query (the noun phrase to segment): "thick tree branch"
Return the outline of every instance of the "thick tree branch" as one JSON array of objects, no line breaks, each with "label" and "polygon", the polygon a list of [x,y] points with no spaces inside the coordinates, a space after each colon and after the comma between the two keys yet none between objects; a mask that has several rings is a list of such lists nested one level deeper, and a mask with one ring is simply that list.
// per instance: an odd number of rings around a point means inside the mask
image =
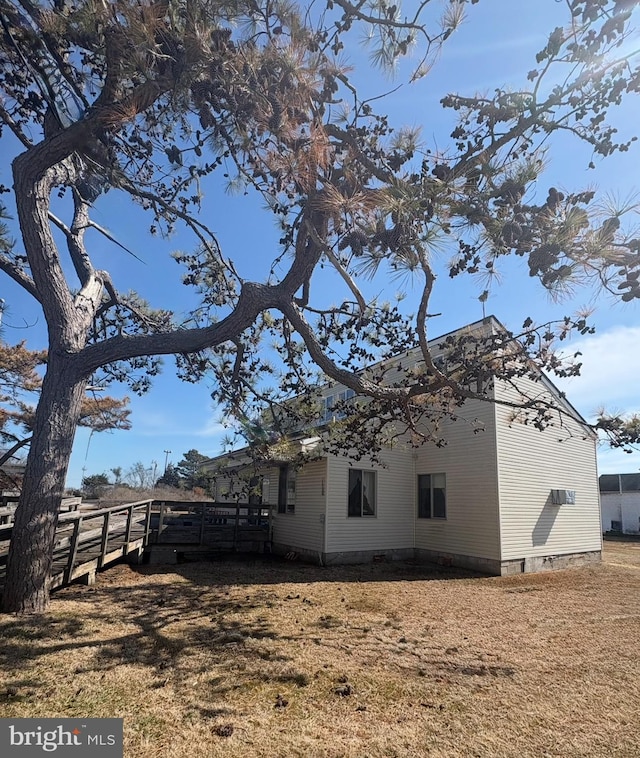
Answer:
[{"label": "thick tree branch", "polygon": [[328,357],[317,338],[312,328],[295,305],[290,302],[280,304],[280,308],[283,314],[291,324],[294,330],[301,336],[312,359],[327,376],[353,390],[357,393],[379,399],[392,399],[401,401],[407,398],[408,392],[406,388],[399,388],[383,387],[368,380],[363,376],[341,368]]},{"label": "thick tree branch", "polygon": [[74,215],[71,229],[50,211],[49,218],[56,227],[62,231],[65,236],[70,257],[81,284],[85,285],[93,273],[93,267],[84,245],[83,239],[85,230],[90,224],[88,209],[89,205],[79,197],[78,193],[74,192]]},{"label": "thick tree branch", "polygon": [[86,346],[74,359],[76,370],[86,377],[105,364],[142,356],[193,353],[236,339],[238,335],[251,326],[260,313],[271,308],[277,308],[284,296],[284,292],[281,288],[251,283],[244,283],[237,304],[232,313],[212,326],[192,329],[176,329],[156,334],[126,335],[109,338],[98,344]]}]

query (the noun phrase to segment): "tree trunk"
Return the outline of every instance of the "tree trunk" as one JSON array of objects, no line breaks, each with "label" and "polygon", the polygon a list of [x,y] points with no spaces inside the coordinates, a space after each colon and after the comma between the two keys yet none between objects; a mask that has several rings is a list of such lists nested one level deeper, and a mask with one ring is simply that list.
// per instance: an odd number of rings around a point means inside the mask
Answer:
[{"label": "tree trunk", "polygon": [[3,611],[24,614],[44,612],[48,609],[53,550],[61,500],[64,490],[66,475],[86,383],[72,367],[72,362],[68,357],[50,354],[47,369],[37,410],[30,449],[28,455],[23,487],[16,513],[8,559],[6,580],[3,595]]}]

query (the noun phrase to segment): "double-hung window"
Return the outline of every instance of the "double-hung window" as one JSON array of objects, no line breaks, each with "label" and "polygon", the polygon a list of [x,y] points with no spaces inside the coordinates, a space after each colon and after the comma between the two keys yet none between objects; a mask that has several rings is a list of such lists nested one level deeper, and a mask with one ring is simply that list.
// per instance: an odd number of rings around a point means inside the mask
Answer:
[{"label": "double-hung window", "polygon": [[376,516],[376,475],[374,471],[355,469],[349,469],[348,498],[348,517]]},{"label": "double-hung window", "polygon": [[446,519],[446,477],[444,473],[439,473],[435,474],[424,474],[418,475],[418,518],[423,518]]}]

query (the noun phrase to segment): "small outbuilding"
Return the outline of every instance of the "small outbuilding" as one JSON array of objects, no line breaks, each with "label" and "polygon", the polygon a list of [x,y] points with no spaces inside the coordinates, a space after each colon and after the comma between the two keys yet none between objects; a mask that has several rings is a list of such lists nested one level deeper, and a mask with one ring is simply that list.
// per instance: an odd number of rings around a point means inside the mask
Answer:
[{"label": "small outbuilding", "polygon": [[640,473],[629,473],[625,474],[602,474],[599,479],[599,484],[601,503],[602,533],[610,533],[636,535],[640,535]]}]

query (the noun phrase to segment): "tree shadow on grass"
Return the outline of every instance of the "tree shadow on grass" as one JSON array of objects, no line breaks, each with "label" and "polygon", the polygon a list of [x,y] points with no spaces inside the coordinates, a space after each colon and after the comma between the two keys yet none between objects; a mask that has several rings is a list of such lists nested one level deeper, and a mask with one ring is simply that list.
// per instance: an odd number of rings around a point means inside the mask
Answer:
[{"label": "tree shadow on grass", "polygon": [[[64,608],[65,619],[56,616],[55,600],[50,614],[38,617],[0,618],[0,703],[41,698],[45,682],[38,676],[39,666],[65,668],[64,655],[67,651],[87,651],[80,664],[71,671],[73,676],[110,671],[122,666],[143,666],[152,676],[141,677],[150,689],[161,688],[198,674],[203,680],[203,707],[218,710],[216,701],[226,693],[241,686],[270,659],[259,646],[279,637],[279,632],[263,617],[248,619],[243,613],[269,599],[258,593],[241,603],[232,601],[224,591],[204,592],[199,586],[181,582],[179,586],[151,581],[130,586],[104,585],[98,588],[72,585],[55,596],[74,602]],[[209,675],[213,669],[223,672],[221,680]],[[233,669],[240,660],[248,673]],[[194,692],[194,708],[198,702]]]},{"label": "tree shadow on grass", "polygon": [[[14,697],[48,697],[37,675],[41,665],[65,669],[65,651],[81,652],[80,661],[76,655],[71,673],[65,670],[63,688],[71,689],[69,678],[89,676],[88,688],[100,686],[91,674],[103,675],[121,667],[140,666],[147,671],[132,676],[142,683],[139,696],[154,698],[153,692],[168,686],[176,688],[192,711],[207,719],[230,716],[235,693],[252,692],[273,684],[274,688],[305,687],[314,671],[300,670],[292,650],[306,644],[318,649],[317,660],[331,666],[334,650],[340,647],[341,624],[334,624],[316,600],[306,596],[302,584],[425,581],[448,579],[475,579],[482,576],[473,572],[403,562],[322,568],[289,561],[253,558],[241,560],[111,568],[100,572],[97,586],[71,585],[55,593],[51,614],[39,617],[0,618],[0,699],[4,683],[8,702]],[[368,609],[344,604],[344,613]],[[56,608],[55,598],[71,602]],[[299,588],[281,588],[281,584],[299,584]]]}]

